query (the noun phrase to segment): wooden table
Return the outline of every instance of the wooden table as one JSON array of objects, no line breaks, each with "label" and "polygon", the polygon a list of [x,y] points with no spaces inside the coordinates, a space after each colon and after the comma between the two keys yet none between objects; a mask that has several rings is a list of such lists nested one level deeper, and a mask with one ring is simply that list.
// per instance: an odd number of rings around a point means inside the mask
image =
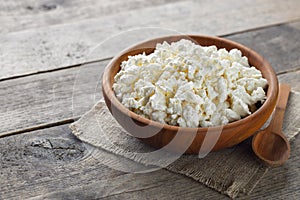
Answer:
[{"label": "wooden table", "polygon": [[[263,55],[272,64],[280,80],[291,84],[294,91],[300,92],[300,0],[247,0],[241,1],[227,0],[223,1],[213,0],[186,1],[180,0],[154,0],[150,1],[134,0],[71,0],[47,0],[43,1],[27,0],[20,1],[14,0],[7,1],[1,0],[0,5],[0,94],[1,101],[0,114],[0,199],[48,198],[53,199],[200,199],[227,199],[227,197],[188,178],[170,172],[163,169],[153,172],[141,174],[124,173],[107,167],[100,162],[98,157],[72,135],[68,125],[90,109],[95,102],[102,97],[101,88],[96,84],[100,82],[100,73],[108,62],[118,51],[117,44],[105,47],[106,55],[100,51],[91,57],[87,56],[92,49],[110,36],[131,29],[139,27],[152,26],[187,33],[217,35],[236,41],[248,46]],[[270,169],[262,180],[247,199],[300,199],[300,178],[299,163],[300,140],[298,136],[292,144],[292,154],[287,164],[280,168]],[[106,153],[107,159],[115,155]],[[128,44],[124,40],[121,46]],[[137,35],[136,40],[142,39]]]}]

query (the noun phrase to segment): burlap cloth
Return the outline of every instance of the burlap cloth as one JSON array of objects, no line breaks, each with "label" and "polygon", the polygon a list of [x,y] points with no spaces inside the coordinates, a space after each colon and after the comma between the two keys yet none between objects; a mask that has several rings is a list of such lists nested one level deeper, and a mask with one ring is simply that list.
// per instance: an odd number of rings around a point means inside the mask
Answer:
[{"label": "burlap cloth", "polygon": [[[183,155],[170,164],[167,158],[172,158],[172,155],[167,152],[163,152],[163,156],[159,157],[148,156],[148,152],[156,151],[130,135],[117,123],[108,110],[102,99],[88,112],[82,116],[79,120],[70,125],[74,135],[82,141],[97,147],[132,160],[136,162],[140,165],[162,167],[172,172],[181,174],[191,178],[232,198],[249,194],[269,168],[261,164],[252,151],[251,146],[251,138],[234,147],[216,152],[211,152],[205,157],[201,159],[196,155]],[[300,131],[300,119],[299,115],[300,109],[300,93],[295,92],[291,92],[289,99],[284,121],[283,132],[287,135],[289,139],[293,139]]]}]

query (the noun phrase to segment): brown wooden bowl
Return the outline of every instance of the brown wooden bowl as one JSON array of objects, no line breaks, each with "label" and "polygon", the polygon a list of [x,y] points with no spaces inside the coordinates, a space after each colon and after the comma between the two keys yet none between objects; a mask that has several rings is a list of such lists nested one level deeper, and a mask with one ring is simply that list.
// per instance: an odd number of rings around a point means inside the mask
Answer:
[{"label": "brown wooden bowl", "polygon": [[[278,80],[271,66],[264,58],[254,51],[240,44],[226,39],[215,37],[196,35],[176,35],[157,38],[135,45],[127,49],[113,59],[107,66],[103,74],[102,89],[106,104],[114,117],[123,128],[135,137],[139,138],[146,143],[156,148],[160,148],[168,146],[168,150],[173,151],[198,154],[208,130],[210,134],[218,130],[222,130],[221,134],[212,149],[214,151],[235,145],[241,142],[255,133],[266,121],[271,115],[276,103],[278,94]],[[248,58],[250,65],[254,66],[262,72],[263,77],[267,79],[268,83],[267,94],[267,99],[260,108],[250,115],[242,119],[223,126],[213,127],[185,128],[163,124],[142,117],[123,106],[116,97],[112,88],[114,77],[120,69],[120,62],[127,60],[129,55],[136,55],[144,52],[148,54],[153,52],[157,43],[161,43],[164,41],[171,43],[181,39],[186,39],[191,40],[195,43],[204,46],[216,45],[218,49],[223,48],[230,50],[234,48],[238,49]],[[206,140],[214,140],[214,137],[206,137]],[[177,136],[176,142],[171,141]],[[192,139],[191,144],[187,141]],[[215,141],[210,141],[214,144]]]}]

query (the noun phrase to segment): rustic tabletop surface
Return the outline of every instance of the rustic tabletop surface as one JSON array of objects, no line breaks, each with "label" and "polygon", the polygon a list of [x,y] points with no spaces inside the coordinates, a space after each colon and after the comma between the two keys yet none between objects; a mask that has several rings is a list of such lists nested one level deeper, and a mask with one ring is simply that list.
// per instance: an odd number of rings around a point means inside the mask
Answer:
[{"label": "rustic tabletop surface", "polygon": [[[92,107],[94,103],[102,97],[100,84],[101,72],[112,57],[119,51],[118,43],[105,46],[105,55],[97,52],[90,56],[95,47],[111,36],[138,28],[153,27],[185,33],[215,35],[227,38],[246,45],[264,56],[274,68],[280,81],[289,83],[294,91],[300,91],[300,0],[246,0],[242,1],[226,0],[222,1],[214,0],[154,0],[150,1],[142,0],[25,0],[0,0],[0,150],[0,199],[25,199],[29,198],[72,199],[226,199],[229,198],[189,178],[162,169],[154,172],[139,174],[121,172],[110,168],[102,164],[96,154],[72,135],[68,126]],[[291,157],[283,167],[270,169],[251,194],[245,199],[300,199],[300,139],[298,136],[292,143]],[[139,33],[131,41],[144,39]],[[124,40],[121,46],[128,46]],[[107,152],[106,157],[114,156]]]}]

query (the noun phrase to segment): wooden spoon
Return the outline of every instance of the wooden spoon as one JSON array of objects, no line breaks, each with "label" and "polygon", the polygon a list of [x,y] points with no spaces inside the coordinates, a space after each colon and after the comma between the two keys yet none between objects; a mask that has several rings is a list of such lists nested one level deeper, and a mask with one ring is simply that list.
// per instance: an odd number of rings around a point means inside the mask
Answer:
[{"label": "wooden spoon", "polygon": [[290,145],[286,137],[282,132],[282,126],[284,115],[285,110],[288,98],[290,91],[290,86],[287,84],[280,84],[278,98],[274,114],[267,128],[258,132],[252,139],[252,148],[254,152],[262,161],[264,163],[268,166],[275,167],[282,165],[286,162],[290,155]]}]

